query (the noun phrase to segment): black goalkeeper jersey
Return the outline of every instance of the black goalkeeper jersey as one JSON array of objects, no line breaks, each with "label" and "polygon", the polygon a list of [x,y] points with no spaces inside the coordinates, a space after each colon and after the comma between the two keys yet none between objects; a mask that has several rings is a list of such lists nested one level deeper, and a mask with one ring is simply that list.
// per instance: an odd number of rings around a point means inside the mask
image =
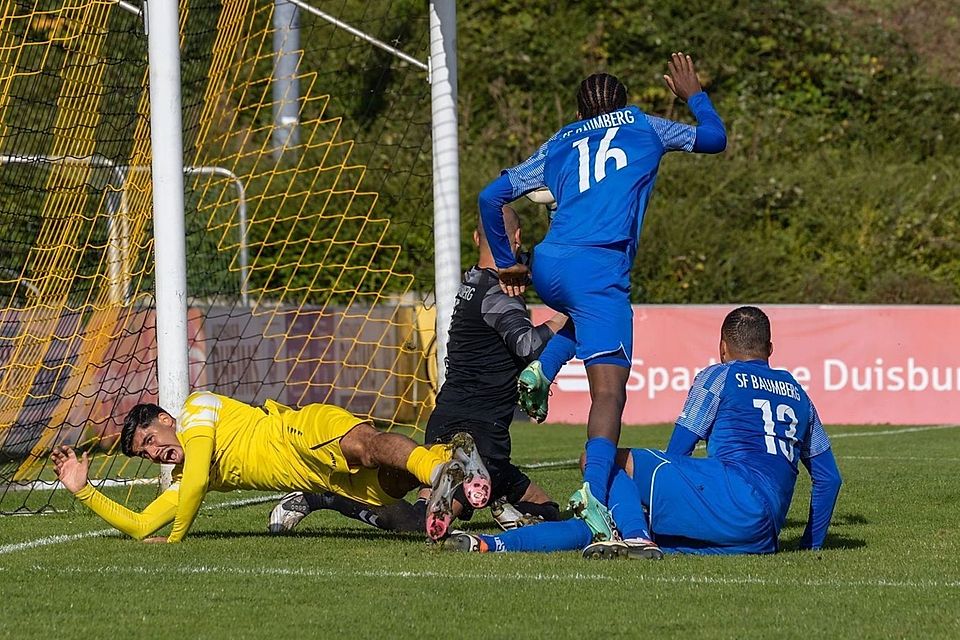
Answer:
[{"label": "black goalkeeper jersey", "polygon": [[517,400],[517,379],[520,372],[527,364],[538,357],[553,333],[547,325],[534,326],[528,316],[524,300],[519,297],[510,297],[501,290],[497,273],[491,269],[481,269],[475,266],[466,272],[458,293],[449,333],[446,364],[446,380],[437,398],[435,414],[510,425]]}]

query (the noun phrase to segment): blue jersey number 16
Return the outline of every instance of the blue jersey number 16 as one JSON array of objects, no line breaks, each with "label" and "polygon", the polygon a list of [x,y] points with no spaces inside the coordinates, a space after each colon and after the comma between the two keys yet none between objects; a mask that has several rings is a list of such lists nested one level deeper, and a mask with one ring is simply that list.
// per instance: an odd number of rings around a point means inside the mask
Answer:
[{"label": "blue jersey number 16", "polygon": [[[615,169],[620,170],[627,165],[627,154],[621,149],[610,146],[620,127],[613,127],[608,129],[601,141],[594,163],[594,173],[595,181],[599,183],[606,177],[606,162],[612,158],[615,162]],[[583,193],[591,187],[590,176],[590,159],[589,138],[582,138],[572,143],[573,147],[577,148],[579,153],[579,192]]]},{"label": "blue jersey number 16", "polygon": [[[784,439],[779,440],[779,448],[783,455],[790,461],[794,461],[794,447],[798,422],[795,411],[789,404],[779,404],[776,408],[776,417],[778,423],[789,423],[784,435]],[[776,425],[773,419],[773,414],[770,401],[766,399],[753,399],[753,407],[761,410],[764,424],[766,452],[772,455],[777,455],[777,439],[775,429]]]}]

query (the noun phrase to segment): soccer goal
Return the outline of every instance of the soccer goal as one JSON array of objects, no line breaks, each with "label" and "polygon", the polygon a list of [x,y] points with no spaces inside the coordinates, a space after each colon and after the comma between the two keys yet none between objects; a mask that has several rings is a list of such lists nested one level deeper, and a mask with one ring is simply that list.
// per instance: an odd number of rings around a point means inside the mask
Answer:
[{"label": "soccer goal", "polygon": [[156,482],[158,468],[119,455],[117,438],[125,413],[137,402],[156,402],[175,413],[190,389],[205,388],[255,404],[271,398],[290,405],[328,401],[389,428],[419,429],[441,380],[447,326],[460,274],[454,1],[336,2],[336,14],[303,0],[192,0],[174,4],[158,0],[0,0],[0,514],[43,511],[59,504],[49,452],[62,443],[92,452],[95,481],[122,494],[139,482]]}]

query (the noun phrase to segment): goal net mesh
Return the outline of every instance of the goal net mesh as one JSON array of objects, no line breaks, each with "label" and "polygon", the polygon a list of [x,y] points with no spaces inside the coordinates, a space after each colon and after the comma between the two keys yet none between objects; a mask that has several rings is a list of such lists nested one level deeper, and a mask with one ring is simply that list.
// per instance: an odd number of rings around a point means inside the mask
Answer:
[{"label": "goal net mesh", "polygon": [[[433,253],[430,138],[430,88],[424,71],[305,11],[277,13],[272,0],[192,0],[180,6],[187,248],[188,332],[191,388],[203,388],[258,405],[270,397],[293,407],[316,402],[334,403],[387,428],[417,429],[431,403]],[[118,436],[125,413],[138,402],[157,402],[155,278],[153,237],[147,43],[137,0],[0,0],[0,467],[0,513],[32,512],[58,506],[49,451],[61,443],[92,452],[91,479],[123,500],[137,480],[157,477],[155,466],[118,455]],[[374,2],[338,1],[336,18],[423,61],[427,58],[429,32],[425,2]],[[281,60],[293,61],[297,73],[284,75]]]}]

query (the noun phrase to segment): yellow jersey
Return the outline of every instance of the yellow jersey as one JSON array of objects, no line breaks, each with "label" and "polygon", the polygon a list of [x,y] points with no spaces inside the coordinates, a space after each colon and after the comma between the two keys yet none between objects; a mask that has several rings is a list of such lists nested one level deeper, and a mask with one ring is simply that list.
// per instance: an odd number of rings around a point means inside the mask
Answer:
[{"label": "yellow jersey", "polygon": [[177,437],[184,449],[184,463],[174,468],[174,484],[138,515],[105,497],[89,484],[76,496],[117,529],[139,539],[149,535],[173,520],[174,524],[168,542],[181,541],[196,516],[207,490],[224,491],[246,489],[318,492],[330,490],[376,504],[392,501],[379,487],[375,473],[362,473],[363,482],[352,481],[351,476],[359,471],[348,466],[339,445],[340,439],[355,426],[365,421],[338,407],[317,404],[294,410],[273,401],[267,401],[262,409],[224,396],[203,391],[190,394],[177,421]]}]

